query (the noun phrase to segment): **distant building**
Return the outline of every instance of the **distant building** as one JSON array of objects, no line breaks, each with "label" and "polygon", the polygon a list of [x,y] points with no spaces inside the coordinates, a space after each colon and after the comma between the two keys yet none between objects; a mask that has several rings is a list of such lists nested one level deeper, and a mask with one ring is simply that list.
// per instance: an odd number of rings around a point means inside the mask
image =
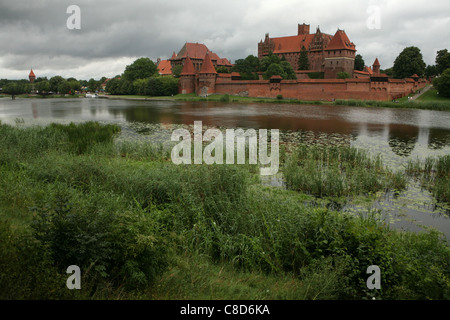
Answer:
[{"label": "distant building", "polygon": [[162,60],[158,59],[157,64],[158,71],[159,75],[164,76],[168,75],[172,75],[172,69],[170,60]]},{"label": "distant building", "polygon": [[196,71],[200,71],[202,67],[206,55],[208,54],[214,68],[224,67],[230,70],[232,66],[228,59],[224,58],[220,58],[217,54],[209,50],[204,44],[196,43],[186,43],[179,52],[177,55],[174,51],[172,56],[169,60],[171,64],[172,71],[175,66],[181,65],[184,66],[187,59],[189,57]]},{"label": "distant building", "polygon": [[31,70],[29,74],[29,80],[31,84],[33,84],[36,78],[36,77],[32,69]]},{"label": "distant building", "polygon": [[353,76],[356,47],[354,43],[350,41],[344,30],[337,30],[334,36],[328,34],[322,33],[318,27],[315,34],[310,34],[310,25],[303,24],[298,26],[298,34],[294,36],[271,38],[267,32],[264,42],[261,40],[258,44],[258,56],[260,60],[271,52],[277,55],[281,58],[284,56],[291,65],[294,70],[298,70],[298,62],[302,48],[305,48],[308,54],[308,58],[311,72],[324,72],[324,78],[335,78],[339,72],[346,72]]}]

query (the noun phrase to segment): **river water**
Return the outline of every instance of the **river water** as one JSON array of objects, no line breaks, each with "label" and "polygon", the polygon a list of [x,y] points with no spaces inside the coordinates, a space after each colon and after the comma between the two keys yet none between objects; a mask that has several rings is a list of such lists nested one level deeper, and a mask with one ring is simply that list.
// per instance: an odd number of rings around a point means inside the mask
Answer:
[{"label": "river water", "polygon": [[[95,121],[120,124],[123,128],[123,135],[133,137],[145,137],[162,142],[170,139],[170,129],[175,125],[193,125],[195,121],[202,121],[203,125],[208,127],[270,129],[278,129],[283,132],[286,139],[296,141],[313,141],[322,140],[326,143],[335,141],[366,149],[375,155],[381,153],[385,164],[396,170],[403,169],[408,160],[450,154],[450,112],[406,109],[368,108],[337,106],[326,106],[275,104],[255,104],[207,102],[155,101],[140,101],[78,98],[74,99],[16,99],[0,98],[0,120],[4,123],[46,124],[50,122]],[[411,182],[405,191],[398,194],[383,194],[373,207],[380,209],[388,223],[397,228],[419,231],[427,227],[433,227],[443,232],[450,240],[450,222],[448,206],[437,203],[428,191],[422,189],[417,183]],[[344,210],[368,210],[364,206],[351,205]],[[165,134],[155,131],[155,127],[168,129]]]}]

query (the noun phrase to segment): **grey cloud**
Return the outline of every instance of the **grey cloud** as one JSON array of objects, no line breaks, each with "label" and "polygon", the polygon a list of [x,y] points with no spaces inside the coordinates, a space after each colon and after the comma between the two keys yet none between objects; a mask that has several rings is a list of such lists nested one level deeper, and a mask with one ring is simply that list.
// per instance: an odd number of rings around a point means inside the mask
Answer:
[{"label": "grey cloud", "polygon": [[[257,44],[268,31],[271,36],[287,36],[296,34],[297,23],[309,23],[313,32],[318,25],[322,32],[334,34],[337,28],[344,28],[369,66],[377,56],[385,69],[392,66],[394,59],[404,47],[414,45],[420,47],[428,64],[434,63],[436,49],[450,48],[450,22],[448,15],[450,4],[447,0],[426,1],[422,0],[340,0],[307,1],[293,0],[236,0],[226,1],[198,0],[194,1],[176,0],[125,1],[113,0],[38,0],[0,0],[0,70],[7,74],[8,70],[26,70],[30,64],[57,74],[65,70],[76,70],[79,65],[86,65],[90,62],[113,61],[120,58],[145,56],[155,60],[160,57],[167,58],[180,49],[186,41],[204,43],[214,52],[233,61],[251,54],[257,54]],[[378,5],[382,10],[382,29],[370,31],[366,26],[368,5]],[[76,3],[81,9],[81,30],[70,30],[66,29],[67,7]],[[92,70],[92,77],[101,77],[97,70]]]}]

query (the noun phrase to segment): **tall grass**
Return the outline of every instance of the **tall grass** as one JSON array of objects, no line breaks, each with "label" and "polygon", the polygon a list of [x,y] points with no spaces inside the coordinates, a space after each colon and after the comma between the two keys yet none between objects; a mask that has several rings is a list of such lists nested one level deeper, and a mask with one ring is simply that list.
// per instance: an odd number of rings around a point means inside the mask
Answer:
[{"label": "tall grass", "polygon": [[[139,146],[114,144],[93,134],[91,141],[81,139],[86,147],[81,154],[77,143],[70,139],[67,131],[85,130],[84,126],[56,127],[21,129],[1,125],[0,149],[5,151],[1,155],[0,196],[0,282],[2,298],[86,298],[117,297],[118,291],[144,298],[153,297],[211,298],[211,291],[199,284],[198,278],[215,289],[224,268],[233,289],[245,289],[236,283],[245,275],[258,280],[257,288],[274,286],[274,278],[286,284],[287,279],[294,278],[295,288],[289,295],[286,289],[282,295],[261,295],[261,291],[249,290],[242,298],[347,299],[370,298],[374,295],[387,299],[412,298],[449,299],[449,271],[450,251],[438,233],[417,236],[401,235],[383,225],[375,213],[354,216],[306,205],[301,194],[288,190],[268,188],[254,182],[250,166],[229,165],[177,166],[166,160],[168,155],[158,149],[143,149]],[[369,158],[365,152],[354,149],[320,149],[300,148],[289,160],[292,175],[322,176],[311,184],[318,194],[352,194],[371,191],[375,184],[386,187],[384,179],[368,182],[375,172],[386,174],[380,158]],[[80,293],[69,293],[64,289],[66,276],[64,270],[67,264],[79,264],[87,274]],[[367,267],[374,264],[382,269],[383,291],[369,292],[365,284]],[[201,262],[197,271],[187,267],[185,263],[196,263],[198,256]],[[309,286],[312,290],[301,290],[299,283]],[[220,292],[231,293],[221,288],[214,298],[221,298]],[[422,265],[421,256],[431,257]],[[115,130],[104,128],[111,137]],[[188,294],[192,290],[200,289],[197,294]],[[416,279],[425,279],[419,286]],[[93,127],[102,132],[103,126]],[[319,186],[319,181],[330,181]],[[74,137],[85,136],[79,132]]]},{"label": "tall grass", "polygon": [[435,157],[428,157],[422,161],[417,159],[408,161],[406,168],[406,172],[410,175],[419,179],[424,186],[430,190],[438,201],[445,202],[450,202],[450,155]]},{"label": "tall grass", "polygon": [[335,197],[355,195],[373,193],[385,189],[391,188],[400,189],[405,187],[406,181],[402,175],[393,173],[389,171],[384,167],[380,156],[373,158],[365,151],[350,147],[325,147],[300,145],[287,159],[283,171],[285,176],[288,188],[299,191],[311,194],[318,197]]}]

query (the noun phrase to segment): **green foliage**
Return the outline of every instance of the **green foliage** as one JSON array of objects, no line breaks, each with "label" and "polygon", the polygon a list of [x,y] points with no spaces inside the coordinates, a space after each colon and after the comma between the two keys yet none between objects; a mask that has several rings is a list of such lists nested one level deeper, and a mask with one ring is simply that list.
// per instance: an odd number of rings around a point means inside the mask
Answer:
[{"label": "green foliage", "polygon": [[260,61],[257,57],[253,55],[249,55],[244,59],[240,59],[236,60],[235,64],[232,69],[232,71],[240,73],[242,79],[245,80],[257,80],[258,78],[257,72],[261,71],[260,70]]},{"label": "green foliage", "polygon": [[302,47],[298,62],[298,70],[309,70],[310,66],[308,56],[308,54],[306,49],[303,45]]},{"label": "green foliage", "polygon": [[349,73],[345,72],[339,72],[337,75],[337,79],[346,79],[351,78],[351,75]]},{"label": "green foliage", "polygon": [[55,123],[50,124],[47,130],[57,130],[67,135],[68,141],[68,150],[80,154],[85,153],[88,149],[97,144],[101,144],[112,143],[114,135],[120,131],[120,127],[116,125],[101,125],[96,122],[86,122],[78,124],[72,123],[68,125],[57,124]]},{"label": "green foliage", "polygon": [[172,68],[172,74],[175,78],[179,78],[183,68],[183,65],[176,65],[176,66]]},{"label": "green foliage", "polygon": [[51,78],[50,78],[49,82],[50,88],[49,87],[50,91],[57,93],[58,91],[59,93],[59,87],[62,82],[64,82],[64,78],[60,76],[55,76]]},{"label": "green foliage", "polygon": [[447,49],[442,49],[444,50],[440,50],[437,52],[436,61],[436,68],[437,74],[442,74],[445,70],[450,68],[450,54]]},{"label": "green foliage", "polygon": [[50,90],[50,82],[46,80],[44,80],[37,83],[36,82],[35,88],[38,92],[40,94],[47,94]]},{"label": "green foliage", "polygon": [[2,92],[8,94],[10,94],[14,99],[14,96],[19,95],[17,94],[25,93],[25,86],[22,84],[18,82],[9,82],[2,88]]},{"label": "green foliage", "polygon": [[315,72],[311,73],[308,73],[308,77],[311,79],[324,79],[324,72]]},{"label": "green foliage", "polygon": [[291,65],[286,61],[282,61],[278,63],[274,63],[270,65],[264,75],[265,80],[266,79],[270,79],[272,76],[277,75],[281,76],[284,79],[296,79],[296,75]]},{"label": "green foliage", "polygon": [[[255,167],[246,165],[177,166],[167,161],[171,157],[161,148],[132,142],[111,144],[109,139],[100,138],[81,154],[75,153],[78,137],[68,144],[70,131],[89,131],[89,127],[63,128],[57,126],[24,128],[0,125],[0,190],[0,297],[7,299],[71,299],[80,295],[84,298],[111,298],[113,288],[119,289],[118,299],[137,287],[140,298],[157,297],[241,297],[311,299],[370,299],[374,296],[383,299],[449,299],[450,285],[450,252],[448,246],[437,232],[415,234],[391,230],[385,226],[376,212],[348,213],[325,208],[312,196],[289,190],[261,186],[254,178]],[[307,176],[308,192],[320,195],[352,195],[393,186],[402,188],[401,174],[394,177],[383,166],[379,158],[370,158],[366,152],[351,148],[324,148],[303,146],[287,157],[283,168],[287,181],[292,181],[295,174]],[[77,263],[82,269],[82,291],[78,293],[65,289],[65,267]],[[371,265],[379,265],[382,276],[382,290],[372,291],[366,288],[367,268]],[[448,176],[450,160],[445,159],[426,163],[423,167],[439,176]],[[15,224],[4,224],[7,214],[15,218]],[[296,191],[301,184],[289,183]],[[91,134],[79,132],[75,137]]]},{"label": "green foliage", "polygon": [[393,69],[394,77],[399,79],[408,78],[415,74],[422,76],[424,75],[426,66],[425,62],[423,61],[423,57],[421,52],[419,48],[415,47],[406,47],[400,54],[396,59],[394,63]]},{"label": "green foliage", "polygon": [[446,97],[450,98],[450,68],[448,68],[437,78],[433,81],[434,88],[435,87],[438,91],[440,96]]},{"label": "green foliage", "polygon": [[143,79],[137,79],[132,82],[122,79],[112,79],[107,83],[106,90],[109,93],[115,95],[131,95],[162,96],[167,96],[176,95],[178,92],[178,78],[171,76],[161,76],[157,75],[149,78]]},{"label": "green foliage", "polygon": [[143,57],[134,61],[131,65],[127,65],[123,74],[123,79],[132,82],[137,79],[143,79],[148,78],[154,76],[157,72],[157,67],[155,63],[148,58]]},{"label": "green foliage", "polygon": [[359,71],[363,71],[365,67],[365,62],[363,58],[360,54],[357,54],[355,58],[355,65],[354,69]]},{"label": "green foliage", "polygon": [[430,78],[430,77],[434,77],[438,75],[437,67],[434,65],[428,65],[425,70],[425,77]]},{"label": "green foliage", "polygon": [[373,159],[364,151],[353,148],[333,147],[323,148],[315,146],[300,146],[287,158],[284,170],[286,180],[288,188],[321,197],[331,196],[336,197],[352,195],[373,193],[395,185],[400,189],[405,187],[407,181],[385,170],[379,157]]}]

